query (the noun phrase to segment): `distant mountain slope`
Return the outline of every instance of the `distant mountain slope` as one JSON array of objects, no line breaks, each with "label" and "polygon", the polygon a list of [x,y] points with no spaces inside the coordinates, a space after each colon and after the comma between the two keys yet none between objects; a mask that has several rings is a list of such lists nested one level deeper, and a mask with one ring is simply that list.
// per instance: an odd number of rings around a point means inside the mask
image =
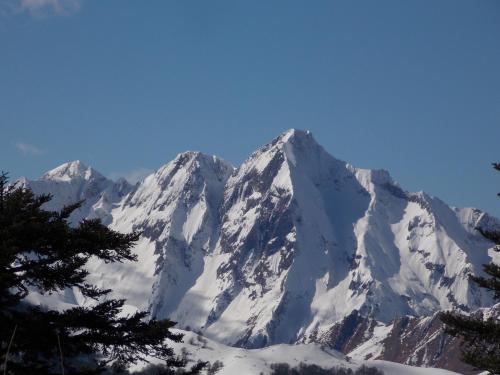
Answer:
[{"label": "distant mountain slope", "polygon": [[52,170],[47,172],[39,180],[29,180],[22,178],[17,183],[27,186],[38,194],[50,194],[54,197],[46,206],[47,209],[59,209],[64,206],[83,201],[82,207],[73,213],[70,219],[75,223],[84,218],[100,218],[105,223],[109,224],[112,220],[110,213],[114,205],[118,203],[127,194],[132,190],[132,186],[123,178],[116,182],[106,178],[94,169],[85,165],[81,161],[75,161],[66,163]]},{"label": "distant mountain slope", "polygon": [[470,272],[481,273],[481,266],[495,256],[487,249],[492,245],[473,229],[480,225],[498,225],[497,220],[478,210],[470,208],[454,208],[427,194],[405,192],[385,171],[360,169],[332,157],[317,143],[309,132],[289,130],[255,152],[237,169],[217,157],[191,152],[182,154],[134,187],[123,182],[115,183],[77,162],[64,165],[44,175],[39,181],[23,181],[36,192],[51,192],[56,196],[52,208],[86,197],[85,205],[74,218],[101,217],[112,227],[121,231],[140,230],[144,234],[137,247],[139,262],[132,264],[91,264],[92,276],[98,284],[113,288],[118,296],[125,297],[132,306],[150,309],[152,316],[162,318],[168,316],[179,322],[180,327],[200,330],[207,336],[222,343],[251,348],[263,347],[274,344],[318,341],[355,310],[363,317],[385,324],[403,316],[429,316],[443,309],[473,310],[492,303],[490,298],[467,279]]}]

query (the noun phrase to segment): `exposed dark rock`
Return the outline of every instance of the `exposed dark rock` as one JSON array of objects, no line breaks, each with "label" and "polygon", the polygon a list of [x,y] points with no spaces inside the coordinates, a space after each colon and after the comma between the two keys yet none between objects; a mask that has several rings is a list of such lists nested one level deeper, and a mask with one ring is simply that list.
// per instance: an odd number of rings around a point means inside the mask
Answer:
[{"label": "exposed dark rock", "polygon": [[353,312],[343,319],[341,323],[334,324],[328,331],[319,338],[319,342],[326,344],[333,349],[340,351],[347,354],[368,339],[373,333],[373,329],[376,322],[363,316],[355,309]]},{"label": "exposed dark rock", "polygon": [[[460,360],[460,341],[444,332],[444,327],[437,314],[429,317],[416,317],[406,316],[395,319],[389,326],[391,331],[377,345],[382,346],[382,353],[376,357],[371,354],[361,359],[377,359],[391,361],[419,367],[433,367],[442,368],[468,375],[479,374],[474,369]],[[343,353],[349,355],[357,347],[373,337],[374,329],[379,323],[368,317],[364,316],[357,311],[354,311],[339,323],[334,324],[327,332],[321,335],[313,334],[309,336],[309,341],[319,342]]]}]

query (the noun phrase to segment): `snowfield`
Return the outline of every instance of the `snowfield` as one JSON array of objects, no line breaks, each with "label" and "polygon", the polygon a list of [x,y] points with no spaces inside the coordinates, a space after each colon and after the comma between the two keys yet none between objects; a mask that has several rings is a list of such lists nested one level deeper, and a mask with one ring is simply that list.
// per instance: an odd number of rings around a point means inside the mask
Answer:
[{"label": "snowfield", "polygon": [[[185,335],[182,343],[171,345],[177,353],[181,353],[182,348],[186,348],[190,354],[189,358],[193,361],[199,360],[213,362],[217,360],[223,362],[223,368],[216,374],[221,375],[248,375],[271,374],[270,365],[274,363],[287,363],[294,367],[303,362],[307,364],[314,364],[325,368],[340,367],[355,369],[364,364],[370,367],[375,367],[383,371],[385,375],[450,375],[458,373],[440,369],[424,368],[418,368],[385,361],[357,361],[349,360],[341,353],[323,348],[316,344],[303,344],[293,345],[279,344],[260,349],[246,349],[227,346],[216,342],[191,332],[174,330]],[[139,370],[146,365],[142,363],[131,369],[135,371]],[[160,363],[152,359],[150,363]]]}]

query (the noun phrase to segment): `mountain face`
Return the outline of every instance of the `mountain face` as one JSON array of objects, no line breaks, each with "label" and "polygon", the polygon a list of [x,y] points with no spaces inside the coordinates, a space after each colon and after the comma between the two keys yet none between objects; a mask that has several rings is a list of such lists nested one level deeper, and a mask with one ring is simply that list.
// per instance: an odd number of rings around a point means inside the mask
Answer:
[{"label": "mountain face", "polygon": [[86,198],[84,205],[71,219],[75,222],[84,217],[98,217],[115,229],[126,232],[136,230],[144,232],[136,248],[140,261],[128,264],[89,264],[93,280],[97,285],[113,288],[116,296],[125,297],[132,308],[148,308],[154,318],[171,317],[182,328],[198,330],[210,338],[230,345],[255,348],[274,344],[319,341],[333,332],[346,317],[358,314],[368,326],[386,326],[394,320],[407,316],[430,316],[443,309],[474,310],[492,303],[492,299],[468,280],[468,273],[481,273],[481,265],[492,259],[491,244],[474,230],[479,226],[498,226],[497,220],[476,209],[450,207],[440,200],[423,193],[410,193],[402,189],[385,171],[356,168],[329,155],[308,132],[289,130],[255,152],[237,169],[218,158],[194,152],[184,153],[133,187],[124,182],[113,182],[78,162],[65,164],[44,175],[39,181],[22,181],[37,193],[50,192],[56,196],[49,209]]},{"label": "mountain face", "polygon": [[[475,374],[479,372],[468,365],[460,361],[461,353],[460,340],[445,333],[444,326],[439,317],[439,313],[421,317],[409,316],[400,317],[387,324],[382,323],[361,315],[356,310],[317,339],[318,343],[330,348],[341,352],[356,360],[383,360],[421,367],[435,367],[444,368],[464,374]],[[476,318],[483,319],[492,318],[500,319],[500,303],[492,307],[477,310],[473,314]]]}]

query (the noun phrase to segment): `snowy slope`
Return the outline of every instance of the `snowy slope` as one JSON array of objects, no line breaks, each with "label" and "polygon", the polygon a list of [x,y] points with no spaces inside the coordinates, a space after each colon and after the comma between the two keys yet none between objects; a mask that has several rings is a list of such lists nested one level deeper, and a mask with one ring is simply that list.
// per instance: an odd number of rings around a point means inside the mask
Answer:
[{"label": "snowy slope", "polygon": [[[286,363],[295,368],[299,363],[314,364],[326,368],[339,367],[355,369],[364,364],[370,367],[375,367],[383,371],[385,375],[452,375],[457,373],[440,369],[418,368],[385,361],[362,361],[348,360],[342,354],[332,350],[328,350],[316,344],[303,344],[293,345],[279,344],[260,349],[245,349],[226,346],[191,332],[175,330],[184,334],[183,343],[171,345],[177,353],[181,353],[182,348],[186,348],[189,354],[188,358],[194,362],[198,360],[213,362],[217,360],[222,362],[223,366],[217,375],[232,375],[236,374],[245,375],[271,374],[270,365],[274,363]],[[135,370],[142,368],[144,363],[136,365]],[[151,363],[159,363],[152,358]]]},{"label": "snowy slope", "polygon": [[[204,335],[222,343],[249,348],[257,348],[275,344],[317,341],[354,310],[384,325],[404,315],[431,315],[440,310],[453,308],[467,311],[491,304],[491,299],[468,281],[467,273],[476,272],[494,255],[487,250],[491,245],[473,229],[479,225],[498,225],[497,221],[478,210],[454,208],[427,194],[405,192],[386,171],[359,169],[332,157],[317,143],[309,132],[289,130],[255,152],[237,170],[217,157],[194,152],[182,154],[134,187],[110,181],[78,162],[64,165],[46,174],[38,181],[24,181],[37,192],[51,191],[56,197],[53,208],[83,198],[87,199],[78,217],[101,217],[113,228],[122,231],[141,230],[143,235],[136,248],[140,258],[137,263],[107,265],[97,262],[90,264],[93,281],[100,285],[113,288],[117,296],[126,298],[131,306],[150,309],[152,316],[174,318],[181,327],[201,330]],[[78,303],[86,302],[75,297]]]}]

